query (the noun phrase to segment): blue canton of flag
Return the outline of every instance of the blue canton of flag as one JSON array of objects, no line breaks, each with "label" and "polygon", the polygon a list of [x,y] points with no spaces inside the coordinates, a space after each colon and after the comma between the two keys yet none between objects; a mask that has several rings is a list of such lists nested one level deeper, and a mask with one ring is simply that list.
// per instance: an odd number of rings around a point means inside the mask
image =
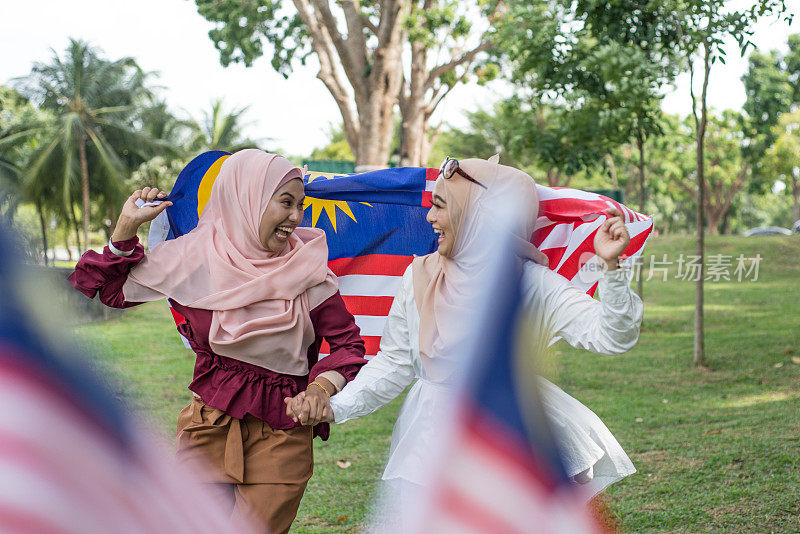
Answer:
[{"label": "blue canton of flag", "polygon": [[[337,175],[311,172],[306,177],[306,210],[302,225],[324,229],[328,237],[329,258],[333,260],[374,254],[409,257],[427,254],[436,249],[436,237],[431,227],[425,220],[428,209],[425,202],[426,187],[430,173],[427,168],[396,168],[349,175]],[[386,274],[403,274],[395,272]]]}]

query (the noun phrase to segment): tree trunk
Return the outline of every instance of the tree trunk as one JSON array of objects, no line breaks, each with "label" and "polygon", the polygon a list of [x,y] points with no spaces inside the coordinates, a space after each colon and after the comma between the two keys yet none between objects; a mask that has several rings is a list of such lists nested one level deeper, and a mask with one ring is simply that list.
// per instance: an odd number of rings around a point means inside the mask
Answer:
[{"label": "tree trunk", "polygon": [[401,84],[401,48],[398,41],[397,46],[389,46],[375,51],[375,63],[367,81],[369,91],[365,102],[356,102],[360,125],[360,133],[355,154],[356,172],[387,168],[390,154],[390,148],[394,132],[394,107],[397,102]]},{"label": "tree trunk", "polygon": [[618,181],[616,167],[612,156],[609,152],[605,156],[605,160],[607,164],[612,183],[612,186],[616,189],[620,189]]},{"label": "tree trunk", "polygon": [[[646,202],[645,175],[645,158],[644,137],[641,128],[637,128],[637,146],[639,150],[638,172],[639,176],[639,190],[640,194],[639,203],[639,208],[641,214],[646,214],[645,206]],[[637,277],[637,291],[640,298],[644,299],[643,290],[643,278],[640,271]]]},{"label": "tree trunk", "polygon": [[390,148],[394,130],[393,109],[396,97],[385,92],[385,87],[381,87],[370,97],[370,101],[365,105],[366,111],[360,115],[361,129],[355,154],[355,164],[357,172],[387,168],[390,154]]},{"label": "tree trunk", "polygon": [[64,237],[64,244],[66,248],[68,254],[68,258],[71,263],[73,261],[73,257],[69,241],[69,226],[68,226],[65,232]]},{"label": "tree trunk", "polygon": [[82,136],[78,143],[82,178],[82,201],[83,237],[83,243],[86,251],[89,247],[88,235],[89,227],[90,208],[89,185],[89,179],[87,157],[84,137]]},{"label": "tree trunk", "polygon": [[[311,38],[311,46],[320,63],[320,70],[317,76],[331,93],[342,115],[346,139],[355,157],[356,170],[361,172],[366,170],[386,167],[394,129],[393,110],[398,98],[402,77],[401,58],[404,32],[403,24],[409,5],[405,2],[387,2],[383,4],[378,27],[367,27],[357,2],[337,3],[344,13],[345,33],[331,10],[330,4],[325,0],[292,0]],[[367,47],[367,28],[378,39],[375,48]]]},{"label": "tree trunk", "polygon": [[[553,168],[548,168],[546,175],[548,186],[553,187],[557,187],[561,186],[561,179],[562,175],[561,171],[559,171]],[[571,175],[567,181],[567,185],[571,179]]]},{"label": "tree trunk", "polygon": [[[422,145],[421,158],[419,164],[421,166],[427,166],[431,151],[441,133],[443,124],[441,123],[431,131],[430,124],[426,120],[425,127],[425,133],[423,137]],[[437,165],[441,162],[434,162],[434,165]]]},{"label": "tree trunk", "polygon": [[48,258],[48,244],[47,240],[46,223],[43,208],[40,202],[37,202],[37,208],[40,220],[41,230],[42,235],[43,253],[44,262],[45,266],[49,265]]},{"label": "tree trunk", "polygon": [[[426,44],[418,41],[411,41],[411,52],[410,77],[399,90],[399,100],[402,119],[401,152],[401,166],[422,166],[426,164],[432,143],[429,121],[436,108],[455,86],[465,79],[477,55],[490,47],[488,41],[483,41],[476,47],[465,52],[461,50],[451,50],[451,56],[442,63],[432,68],[429,63],[429,56]],[[412,9],[423,13],[435,7],[437,3],[432,0],[424,0],[421,5],[417,4]],[[442,75],[453,72],[454,82],[442,82]],[[409,36],[404,34],[404,41]]]},{"label": "tree trunk", "polygon": [[70,212],[70,221],[73,228],[75,232],[76,243],[79,254],[82,249],[79,224],[75,215],[73,202],[72,204],[71,200],[69,204]]},{"label": "tree trunk", "polygon": [[720,226],[719,233],[726,236],[729,232],[729,227],[731,210],[727,208],[722,216]]},{"label": "tree trunk", "polygon": [[427,70],[427,52],[424,43],[414,42],[411,46],[412,55],[411,74],[407,89],[402,86],[399,100],[401,116],[401,141],[400,166],[419,166],[422,161],[422,155],[424,140],[427,134],[426,129],[427,121],[425,95],[426,89],[425,85]]},{"label": "tree trunk", "polygon": [[[693,360],[696,366],[704,366],[704,281],[705,271],[704,258],[705,210],[706,198],[704,168],[704,141],[707,122],[707,90],[710,71],[710,46],[708,41],[703,41],[703,52],[704,76],[700,103],[701,109],[701,116],[698,122],[693,89],[690,84],[693,102],[693,111],[696,127],[696,168],[697,190],[696,215],[697,238],[696,249],[700,270],[695,289],[694,348]],[[691,66],[691,56],[689,60]]]},{"label": "tree trunk", "polygon": [[722,218],[721,214],[714,209],[707,217],[706,227],[708,235],[713,236],[719,235],[719,226],[721,222]]},{"label": "tree trunk", "polygon": [[108,208],[108,216],[110,223],[106,230],[107,234],[106,239],[109,240],[114,231],[117,219],[116,212],[113,203],[109,203]]},{"label": "tree trunk", "polygon": [[794,221],[800,220],[800,180],[796,177],[793,176],[792,184],[793,206],[793,217]]}]

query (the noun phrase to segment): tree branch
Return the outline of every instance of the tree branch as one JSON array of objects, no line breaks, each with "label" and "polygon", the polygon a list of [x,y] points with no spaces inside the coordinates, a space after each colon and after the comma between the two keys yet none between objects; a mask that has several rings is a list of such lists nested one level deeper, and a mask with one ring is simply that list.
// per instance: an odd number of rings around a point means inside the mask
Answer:
[{"label": "tree branch", "polygon": [[[452,89],[466,78],[468,72],[465,72],[458,78],[454,84],[450,85],[444,85],[437,88],[429,103],[426,108],[426,112],[430,115],[434,112],[436,108]],[[437,96],[442,87],[446,87],[444,92]]]},{"label": "tree branch", "polygon": [[475,48],[450,61],[435,68],[431,71],[425,84],[426,90],[431,88],[436,79],[437,79],[443,74],[466,62],[470,62],[481,52],[487,50],[492,46],[490,42],[486,41]]},{"label": "tree branch", "polygon": [[[331,11],[327,0],[311,0],[323,26],[326,30],[338,55],[341,64],[350,83],[358,95],[365,92],[363,72],[366,67],[366,49],[359,50],[357,42],[344,39],[338,29],[337,22]],[[363,34],[359,35],[363,43]]]},{"label": "tree branch", "polygon": [[[321,69],[317,76],[325,85],[333,97],[339,109],[343,119],[344,132],[348,143],[351,147],[357,147],[360,130],[360,124],[348,94],[341,91],[333,76]],[[354,156],[358,156],[356,155],[354,149]]]},{"label": "tree branch", "polygon": [[675,182],[680,188],[691,195],[693,195],[696,193],[696,189],[680,180],[681,179],[676,179]]},{"label": "tree branch", "polygon": [[365,28],[369,30],[373,35],[377,36],[378,32],[378,27],[370,21],[368,16],[362,13],[360,16],[361,18],[361,22]]},{"label": "tree branch", "polygon": [[364,21],[365,17],[362,17],[361,8],[358,0],[340,0],[340,4],[344,12],[346,24],[348,29],[348,34],[346,42],[354,55],[353,59],[360,65],[366,68],[367,60],[367,48],[366,39],[364,35]]},{"label": "tree branch", "polygon": [[735,195],[742,187],[744,183],[746,175],[749,169],[749,165],[745,165],[738,174],[736,179],[728,191],[722,204],[722,212],[723,214],[727,211],[730,206]]},{"label": "tree branch", "polygon": [[385,0],[387,1],[381,2],[382,6],[379,25],[377,29],[377,34],[379,41],[378,47],[383,48],[392,40],[398,21],[399,16],[408,0]]},{"label": "tree branch", "polygon": [[311,35],[311,43],[320,63],[320,71],[317,76],[325,85],[333,97],[342,115],[346,138],[351,147],[356,147],[360,129],[360,123],[353,107],[352,101],[337,66],[336,56],[333,43],[326,29],[320,26],[307,0],[293,0],[301,18],[306,25]]}]

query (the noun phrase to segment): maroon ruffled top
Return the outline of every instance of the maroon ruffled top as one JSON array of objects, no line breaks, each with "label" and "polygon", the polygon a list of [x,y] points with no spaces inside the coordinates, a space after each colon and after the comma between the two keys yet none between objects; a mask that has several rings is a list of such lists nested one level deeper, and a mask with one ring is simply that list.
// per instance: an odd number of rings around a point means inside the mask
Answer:
[{"label": "maroon ruffled top", "polygon": [[[333,370],[343,375],[347,381],[352,380],[364,363],[364,343],[353,317],[346,308],[341,296],[338,292],[309,312],[316,338],[307,351],[310,373],[303,376],[283,374],[214,353],[209,345],[209,332],[212,316],[212,311],[184,306],[171,299],[169,304],[186,319],[178,327],[178,331],[185,337],[196,354],[193,380],[188,387],[207,405],[221,410],[232,417],[242,418],[248,413],[264,421],[275,429],[286,429],[300,426],[286,415],[283,398],[294,396],[305,389],[322,372]],[[70,284],[90,298],[98,295],[104,304],[117,308],[128,308],[142,303],[125,301],[122,289],[131,268],[144,259],[144,250],[137,237],[112,244],[121,251],[133,251],[129,256],[117,256],[106,246],[101,254],[91,250],[84,253],[69,278]],[[314,428],[314,434],[325,440],[329,437],[329,424],[321,423]],[[319,361],[319,349],[324,338],[330,346],[330,355]]]}]

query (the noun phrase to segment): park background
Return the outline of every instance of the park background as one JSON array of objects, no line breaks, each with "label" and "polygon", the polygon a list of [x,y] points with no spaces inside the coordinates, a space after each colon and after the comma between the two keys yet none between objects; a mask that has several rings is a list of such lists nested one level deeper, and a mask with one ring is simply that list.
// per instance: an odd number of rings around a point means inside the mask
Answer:
[{"label": "park background", "polygon": [[[655,231],[645,252],[639,292],[645,297],[645,318],[639,345],[623,357],[602,358],[556,345],[548,359],[549,374],[559,385],[598,413],[629,451],[640,472],[608,490],[605,500],[611,518],[625,531],[796,532],[800,516],[799,334],[798,325],[800,235],[741,236],[753,227],[790,228],[800,217],[800,41],[791,24],[798,2],[687,0],[616,2],[362,2],[362,17],[347,18],[346,2],[304,20],[297,9],[321,9],[327,2],[170,1],[154,2],[25,2],[0,6],[0,216],[23,243],[20,252],[29,263],[69,266],[83,250],[105,244],[125,196],[141,185],[169,187],[183,164],[203,150],[255,147],[283,153],[292,159],[348,161],[362,169],[386,165],[438,165],[444,155],[487,157],[499,151],[502,163],[519,166],[545,185],[620,191],[628,206],[654,216]],[[192,357],[180,344],[163,303],[127,311],[122,318],[73,328],[76,339],[87,345],[114,388],[169,441],[178,410],[188,402]],[[336,429],[330,442],[317,444],[317,466],[295,530],[348,532],[362,522],[385,458],[397,402],[372,417]],[[706,270],[693,280],[679,260],[703,254]],[[736,277],[738,258],[758,259],[758,277]],[[707,270],[712,259],[728,258],[727,276],[714,276]],[[395,37],[383,37],[383,26],[396,28]],[[314,40],[328,31],[330,47]],[[393,22],[384,16],[400,9]]]}]

